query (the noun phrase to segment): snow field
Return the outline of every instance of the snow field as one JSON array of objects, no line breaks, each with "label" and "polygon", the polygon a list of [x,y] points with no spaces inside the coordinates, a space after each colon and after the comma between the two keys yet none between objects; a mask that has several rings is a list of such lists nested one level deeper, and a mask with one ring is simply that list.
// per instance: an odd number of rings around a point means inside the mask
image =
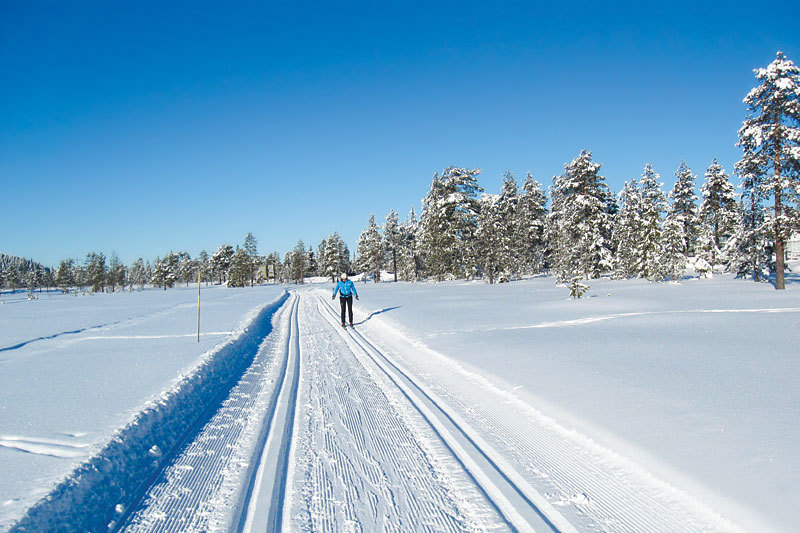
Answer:
[{"label": "snow field", "polygon": [[[171,455],[176,446],[195,431],[199,422],[212,413],[252,358],[260,341],[270,332],[270,321],[264,319],[280,305],[282,293],[272,288],[252,292],[208,290],[205,311],[206,326],[225,326],[236,330],[231,334],[207,335],[200,344],[183,341],[185,333],[175,334],[189,313],[196,319],[196,312],[189,301],[196,300],[196,291],[176,291],[158,296],[166,300],[152,312],[148,295],[128,294],[107,295],[108,301],[120,304],[119,318],[114,325],[101,325],[88,332],[41,335],[6,354],[6,359],[0,362],[8,371],[0,379],[6,382],[0,400],[9,416],[0,423],[2,433],[57,433],[51,428],[70,423],[89,430],[71,433],[88,440],[84,456],[70,456],[70,462],[3,447],[4,468],[33,473],[26,480],[6,475],[0,483],[0,490],[14,495],[0,521],[0,528],[15,531],[47,530],[69,523],[70,528],[98,530],[114,525]],[[57,409],[71,409],[66,420],[38,407],[51,396]],[[35,384],[48,364],[60,372],[60,381],[50,375],[45,383]],[[79,298],[65,297],[49,304],[67,311]],[[84,403],[99,392],[106,400],[105,404]],[[26,510],[24,504],[44,491],[47,495]],[[127,417],[128,422],[115,429],[105,425]],[[144,401],[153,389],[162,389],[150,401]],[[161,357],[154,359],[150,351],[162,348]],[[44,319],[40,330],[55,329]],[[103,312],[102,306],[90,318],[97,320]],[[71,389],[62,399],[52,396]],[[176,370],[182,371],[177,379],[171,377]],[[137,375],[153,381],[136,380]]]}]

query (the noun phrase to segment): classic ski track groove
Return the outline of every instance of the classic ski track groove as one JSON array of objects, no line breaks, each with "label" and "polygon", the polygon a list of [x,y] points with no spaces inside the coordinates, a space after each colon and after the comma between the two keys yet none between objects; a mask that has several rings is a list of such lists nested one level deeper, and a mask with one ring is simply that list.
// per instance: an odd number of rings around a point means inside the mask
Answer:
[{"label": "classic ski track groove", "polygon": [[[482,441],[466,422],[458,417],[437,398],[429,393],[355,328],[350,327],[340,333],[355,346],[355,350],[361,350],[389,379],[392,383],[418,411],[488,499],[501,514],[511,527],[518,531],[548,531],[575,532],[574,527],[568,522],[516,472]],[[326,319],[336,327],[337,314],[334,310],[320,299],[318,306],[325,309]]]},{"label": "classic ski track groove", "polygon": [[328,532],[349,531],[507,531],[511,529],[485,493],[404,393],[349,337],[347,332],[324,311],[316,297],[304,297],[301,315],[303,348],[308,355],[304,368],[294,465],[293,500],[291,504],[292,529]]},{"label": "classic ski track groove", "polygon": [[289,332],[287,336],[287,355],[280,386],[275,405],[271,412],[267,438],[259,448],[260,456],[257,460],[257,467],[252,473],[239,521],[239,531],[277,531],[284,528],[284,510],[290,454],[291,450],[301,368],[301,360],[298,315],[300,296],[294,293],[289,322]]}]

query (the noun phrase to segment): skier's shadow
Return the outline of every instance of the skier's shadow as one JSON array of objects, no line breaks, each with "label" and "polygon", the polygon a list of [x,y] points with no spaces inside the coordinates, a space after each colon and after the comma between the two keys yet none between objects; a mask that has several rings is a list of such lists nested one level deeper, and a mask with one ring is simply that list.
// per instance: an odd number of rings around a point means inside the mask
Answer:
[{"label": "skier's shadow", "polygon": [[374,316],[380,314],[393,310],[403,307],[401,306],[394,306],[396,307],[391,307],[375,311],[374,311],[368,315],[365,319],[361,321],[356,323],[356,325],[359,325],[363,324],[369,320]]}]

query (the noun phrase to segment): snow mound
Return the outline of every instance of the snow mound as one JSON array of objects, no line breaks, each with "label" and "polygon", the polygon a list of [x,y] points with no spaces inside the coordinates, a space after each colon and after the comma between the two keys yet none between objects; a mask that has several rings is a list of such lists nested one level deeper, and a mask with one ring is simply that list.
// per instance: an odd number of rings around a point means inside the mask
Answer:
[{"label": "snow mound", "polygon": [[214,412],[251,363],[262,341],[272,331],[271,316],[288,298],[286,291],[280,298],[250,313],[227,341],[208,351],[192,371],[178,379],[174,386],[146,404],[126,426],[116,431],[107,445],[77,468],[53,489],[51,493],[32,506],[10,531],[34,531],[57,530],[68,524],[71,530],[97,531],[114,528],[125,509],[131,508],[144,490],[190,436],[201,428]]}]

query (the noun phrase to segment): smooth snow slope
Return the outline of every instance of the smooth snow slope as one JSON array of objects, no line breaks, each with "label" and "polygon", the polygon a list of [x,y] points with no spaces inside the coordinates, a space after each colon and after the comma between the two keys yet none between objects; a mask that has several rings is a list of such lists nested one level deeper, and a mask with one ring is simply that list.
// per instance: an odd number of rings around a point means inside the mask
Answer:
[{"label": "smooth snow slope", "polygon": [[[278,299],[284,292],[282,288],[270,287],[235,289],[204,286],[201,313],[201,341],[196,343],[196,287],[75,297],[46,295],[35,301],[5,298],[0,308],[0,484],[0,529],[4,529],[78,466],[107,445],[113,433],[132,421],[144,407],[184,379],[217,347],[231,339],[233,333],[242,336],[241,328],[257,310]],[[154,461],[161,451],[153,450]]]},{"label": "smooth snow slope", "polygon": [[[719,525],[729,520],[751,530],[794,531],[796,502],[800,500],[800,466],[798,410],[800,403],[800,369],[796,362],[800,340],[800,293],[798,283],[779,293],[770,286],[723,277],[710,280],[687,280],[679,284],[657,284],[639,280],[625,281],[594,280],[587,299],[569,300],[567,288],[555,286],[551,277],[494,286],[478,283],[411,284],[358,284],[361,300],[355,305],[366,331],[389,346],[398,346],[398,335],[416,342],[417,352],[397,348],[396,355],[435,387],[444,388],[454,369],[487,381],[487,386],[507,397],[510,406],[552,418],[555,424],[598,447],[598,454],[612,462],[634,461],[629,466],[641,476],[656,475],[663,493],[687,505],[707,506],[702,515],[720,514]],[[591,494],[560,495],[555,487],[551,495],[561,505],[592,514]],[[462,402],[467,416],[482,406],[454,390],[449,391],[452,403]]]}]

